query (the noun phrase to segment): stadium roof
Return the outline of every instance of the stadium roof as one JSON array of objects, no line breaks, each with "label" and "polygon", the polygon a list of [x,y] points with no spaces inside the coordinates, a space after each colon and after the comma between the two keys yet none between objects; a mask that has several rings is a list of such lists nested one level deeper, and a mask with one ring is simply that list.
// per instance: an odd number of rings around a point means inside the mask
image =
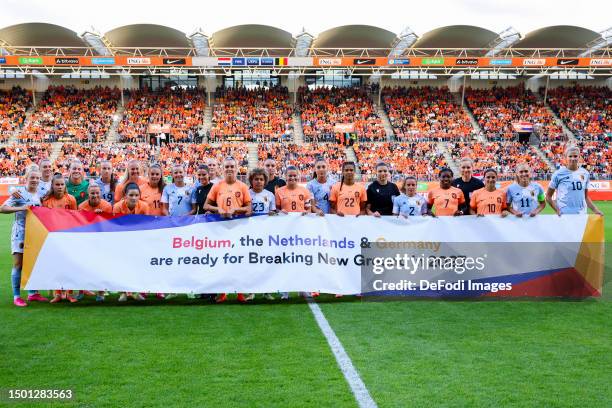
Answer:
[{"label": "stadium roof", "polygon": [[551,26],[538,29],[527,34],[518,42],[512,48],[585,48],[589,42],[602,37],[599,33],[585,28],[573,26],[561,25],[559,26]]},{"label": "stadium roof", "polygon": [[185,48],[192,47],[185,34],[178,30],[166,26],[151,24],[134,24],[119,27],[105,33],[105,37],[109,40],[113,47],[128,48],[146,47],[165,48]]},{"label": "stadium roof", "polygon": [[423,34],[410,48],[487,48],[492,42],[498,38],[498,34],[490,30],[481,27],[465,25],[455,25],[438,28]]},{"label": "stadium roof", "polygon": [[250,24],[248,25],[240,25],[226,28],[218,31],[213,34],[210,41],[211,47],[224,48],[293,48],[293,38],[292,34],[279,28],[265,25]]},{"label": "stadium roof", "polygon": [[397,37],[394,33],[378,27],[366,25],[348,25],[332,28],[321,33],[313,40],[313,48],[347,49],[349,54],[354,54],[349,50],[354,49],[365,49],[369,48],[374,49],[378,48],[387,49],[387,51],[381,50],[371,50],[368,54],[373,55],[377,54],[388,55],[389,51]]},{"label": "stadium roof", "polygon": [[58,47],[54,49],[46,49],[40,54],[57,54],[57,48],[63,48],[65,52],[72,47],[86,47],[87,45],[75,32],[67,28],[53,24],[33,22],[14,25],[0,29],[0,42],[4,42],[7,46],[24,47]]},{"label": "stadium roof", "polygon": [[[69,49],[73,47],[89,47],[74,31],[64,27],[47,23],[33,22],[14,25],[0,29],[0,43],[10,46],[25,48],[49,47]],[[154,48],[158,49],[193,48],[189,38],[181,31],[170,27],[153,24],[133,24],[116,28],[103,35],[112,48]],[[216,32],[210,37],[211,48],[293,48],[296,42],[292,34],[279,28],[264,25],[248,24],[229,27]],[[315,36],[312,48],[346,49],[391,48],[397,39],[396,34],[383,28],[365,25],[347,25],[329,29]],[[498,34],[482,27],[463,25],[454,25],[434,29],[424,34],[412,45],[412,49],[425,48],[441,49],[462,48],[486,48],[498,38]],[[589,29],[575,26],[551,26],[535,30],[525,35],[513,48],[586,48],[588,43],[602,37],[598,33]],[[56,49],[45,53],[56,53]]]}]

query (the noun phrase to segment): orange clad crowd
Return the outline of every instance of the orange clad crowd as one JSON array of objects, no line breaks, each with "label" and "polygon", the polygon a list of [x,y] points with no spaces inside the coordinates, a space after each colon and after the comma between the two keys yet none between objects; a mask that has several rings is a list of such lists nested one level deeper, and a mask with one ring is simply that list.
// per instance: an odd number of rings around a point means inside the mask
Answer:
[{"label": "orange clad crowd", "polygon": [[436,88],[432,87],[423,87],[405,88],[401,87],[391,88],[386,87],[381,90],[385,108],[397,140],[413,140],[417,141],[426,140],[440,141],[445,140],[464,140],[472,137],[474,132],[468,116],[454,99],[452,94],[447,87]]},{"label": "orange clad crowd", "polygon": [[51,86],[45,92],[18,138],[25,142],[48,142],[60,140],[74,140],[82,142],[102,140],[111,126],[113,115],[115,114],[120,96],[120,92],[118,88],[100,87],[84,90],[73,87]]},{"label": "orange clad crowd", "polygon": [[[612,178],[612,150],[605,142],[599,141],[580,141],[576,143],[580,150],[583,163],[583,167],[592,173],[592,179],[608,179]],[[546,155],[549,160],[553,163],[556,168],[565,164],[563,160],[566,144],[561,142],[542,143],[540,148]]]},{"label": "orange clad crowd", "polygon": [[542,100],[532,92],[521,86],[502,88],[497,87],[490,89],[479,89],[465,88],[465,98],[468,106],[474,115],[488,140],[498,141],[511,140],[517,138],[512,126],[513,122],[525,121],[533,124],[536,131],[542,141],[565,140],[561,127],[556,124],[553,114],[545,106]]},{"label": "orange clad crowd", "polygon": [[[361,88],[319,88],[312,90],[302,86],[298,91],[298,96],[300,103],[300,113],[305,140],[315,142],[324,141],[344,144],[348,142],[347,135],[351,133],[355,133],[360,141],[381,141],[386,140],[386,134],[381,120],[375,111],[373,103],[365,89]],[[348,125],[353,129],[344,131],[335,125]]]},{"label": "orange clad crowd", "polygon": [[479,173],[486,169],[491,168],[495,169],[498,173],[500,178],[509,179],[513,178],[515,174],[516,165],[520,163],[527,163],[530,167],[534,176],[543,177],[550,173],[549,167],[545,161],[540,158],[532,146],[523,144],[515,141],[508,142],[461,142],[449,143],[448,149],[456,163],[463,157],[468,157],[473,160],[475,173]]},{"label": "orange clad crowd", "polygon": [[289,96],[287,87],[280,87],[251,89],[241,88],[217,88],[216,93],[216,103],[212,118],[212,126],[210,132],[210,141],[222,141],[232,139],[251,141],[279,141],[291,139],[293,134],[293,109],[289,101]]},{"label": "orange clad crowd", "polygon": [[610,140],[612,137],[612,90],[607,87],[583,86],[577,85],[572,87],[561,87],[549,89],[547,95],[547,101],[551,107],[559,116],[573,133],[581,139],[598,140]]},{"label": "orange clad crowd", "polygon": [[219,166],[223,159],[230,156],[236,159],[239,164],[239,174],[246,174],[248,165],[248,149],[245,143],[225,143],[215,146],[207,144],[169,143],[159,148],[146,143],[128,144],[117,143],[107,144],[98,143],[94,144],[87,144],[65,143],[55,163],[57,171],[67,174],[71,161],[77,159],[83,163],[85,172],[90,177],[98,176],[99,163],[105,160],[110,161],[116,174],[121,176],[125,170],[127,162],[131,160],[138,160],[144,165],[154,162],[160,164],[165,175],[169,175],[173,165],[180,164],[185,167],[187,174],[192,175],[196,173],[198,164],[208,164],[209,160],[216,160]]},{"label": "orange clad crowd", "polygon": [[157,161],[161,164],[165,174],[170,174],[171,168],[174,164],[180,164],[184,166],[188,174],[195,174],[197,170],[198,165],[207,164],[211,160],[215,160],[219,168],[226,157],[232,157],[237,161],[239,174],[247,174],[248,170],[248,146],[244,143],[231,143],[227,142],[214,146],[210,144],[168,144],[160,148]]},{"label": "orange clad crowd", "polygon": [[322,158],[328,162],[328,171],[339,175],[342,164],[346,159],[345,154],[345,146],[333,143],[321,143],[319,144],[309,143],[301,145],[294,144],[266,143],[261,143],[258,148],[259,167],[263,167],[265,160],[270,158],[276,161],[279,171],[283,174],[285,173],[287,166],[296,166],[301,173],[302,178],[311,176],[316,160]]},{"label": "orange clad crowd", "polygon": [[164,127],[169,127],[169,133],[165,135],[164,142],[194,142],[198,137],[201,125],[203,124],[206,104],[205,99],[206,91],[202,89],[190,88],[184,89],[177,87],[176,89],[164,88],[153,91],[147,89],[127,91],[128,100],[125,105],[125,110],[123,118],[118,127],[118,133],[123,142],[150,142],[150,125],[158,125]]},{"label": "orange clad crowd", "polygon": [[0,90],[0,142],[6,142],[13,134],[17,130],[23,127],[26,115],[26,111],[32,106],[32,93],[19,87],[14,87],[9,90]]},{"label": "orange clad crowd", "polygon": [[386,163],[394,174],[394,178],[399,178],[402,176],[411,175],[415,176],[420,180],[430,180],[437,179],[437,170],[447,164],[442,153],[438,151],[437,143],[421,142],[401,142],[393,143],[386,142],[382,143],[360,143],[353,146],[357,157],[363,180],[375,179],[376,175],[376,165],[380,162]]},{"label": "orange clad crowd", "polygon": [[25,172],[25,169],[31,164],[38,164],[40,160],[50,157],[51,145],[48,143],[34,143],[32,144],[14,144],[7,146],[0,146],[0,176],[5,177],[9,176],[14,177],[22,176]]}]

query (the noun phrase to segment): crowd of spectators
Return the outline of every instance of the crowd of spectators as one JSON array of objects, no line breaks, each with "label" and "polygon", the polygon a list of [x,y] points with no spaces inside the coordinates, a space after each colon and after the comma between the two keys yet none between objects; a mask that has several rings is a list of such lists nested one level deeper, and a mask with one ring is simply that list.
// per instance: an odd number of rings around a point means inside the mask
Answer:
[{"label": "crowd of spectators", "polygon": [[362,88],[319,88],[310,90],[306,87],[301,87],[298,91],[301,120],[304,134],[306,141],[318,142],[323,141],[347,144],[350,138],[349,134],[355,134],[360,141],[383,141],[387,139],[384,127],[374,108],[373,102],[368,95],[367,90]]},{"label": "crowd of spectators", "polygon": [[26,116],[26,112],[32,105],[32,93],[19,87],[14,87],[9,90],[0,90],[0,142],[6,142],[12,136],[14,132],[19,130],[23,127]]},{"label": "crowd of spectators", "polygon": [[[580,141],[575,143],[579,148],[581,152],[582,162],[583,167],[589,171],[592,179],[608,179],[612,178],[612,151],[607,142],[599,141]],[[561,142],[541,143],[541,149],[556,168],[566,164],[564,158],[565,144]]]},{"label": "crowd of spectators", "polygon": [[449,143],[448,148],[454,161],[458,163],[462,157],[469,157],[475,162],[473,167],[475,174],[481,174],[485,169],[492,168],[498,172],[500,179],[511,179],[515,177],[516,165],[520,163],[526,163],[530,166],[533,176],[537,178],[546,178],[552,172],[548,165],[536,152],[533,146],[513,141],[507,141],[505,142],[461,142]]},{"label": "crowd of spectators", "polygon": [[50,157],[51,145],[48,143],[33,143],[31,144],[14,144],[6,146],[0,146],[0,176],[5,177],[18,177],[23,175],[27,167],[31,164],[37,164],[41,159]]},{"label": "crowd of spectators", "polygon": [[288,89],[284,87],[278,87],[249,89],[243,88],[217,88],[216,93],[216,104],[213,112],[210,136],[211,141],[237,140],[252,141],[282,141],[291,139],[293,134],[293,109],[289,101]]},{"label": "crowd of spectators", "polygon": [[185,167],[187,174],[194,175],[199,164],[208,164],[209,159],[215,159],[219,165],[225,157],[232,157],[236,159],[239,165],[239,173],[246,174],[248,163],[248,149],[245,143],[224,143],[219,145],[184,143],[170,143],[160,147],[145,143],[115,143],[107,144],[103,143],[87,144],[65,143],[55,163],[55,167],[61,172],[66,172],[72,160],[77,159],[83,163],[86,174],[91,177],[97,176],[99,162],[106,160],[110,161],[118,176],[123,175],[127,161],[134,159],[139,161],[145,165],[155,162],[161,165],[165,175],[169,175],[173,165],[180,164]]},{"label": "crowd of spectators", "polygon": [[452,94],[446,86],[438,88],[425,86],[408,88],[398,87],[392,88],[386,87],[381,90],[385,108],[397,140],[409,140],[420,141],[468,140],[473,137],[475,132],[468,116],[460,105],[455,100]]},{"label": "crowd of spectators", "polygon": [[381,162],[386,163],[390,168],[394,179],[401,179],[402,176],[411,175],[415,176],[420,180],[430,180],[437,179],[437,171],[442,167],[447,165],[444,155],[439,151],[437,143],[423,142],[398,142],[394,143],[386,142],[381,143],[360,143],[353,146],[358,160],[358,164],[364,180],[370,180],[376,177],[376,165]]},{"label": "crowd of spectators", "polygon": [[284,175],[287,166],[293,166],[297,167],[301,174],[303,180],[309,180],[312,174],[316,160],[321,158],[327,161],[328,165],[328,170],[333,174],[339,175],[342,164],[346,159],[345,150],[345,146],[334,143],[308,143],[300,145],[291,143],[290,144],[272,143],[261,143],[258,148],[259,167],[263,167],[264,161],[271,158],[276,161],[280,173]]},{"label": "crowd of spectators", "polygon": [[479,89],[465,88],[465,98],[468,106],[474,115],[487,138],[493,141],[503,141],[516,140],[517,134],[512,126],[514,122],[528,122],[534,125],[534,129],[541,141],[565,140],[565,136],[560,126],[556,123],[553,115],[536,95],[522,85],[504,88],[496,87],[489,89]]},{"label": "crowd of spectators", "polygon": [[19,136],[20,140],[27,142],[47,142],[72,140],[82,142],[93,142],[102,140],[111,126],[120,96],[119,88],[99,87],[88,89],[80,89],[70,86],[50,86],[45,92]]},{"label": "crowd of spectators", "polygon": [[547,95],[547,101],[552,108],[564,122],[569,129],[580,139],[585,140],[608,140],[612,139],[612,90],[605,86],[601,87],[576,85],[572,87],[561,87],[549,89]]},{"label": "crowd of spectators", "polygon": [[149,142],[153,136],[160,136],[160,143],[177,142],[195,142],[200,136],[205,114],[205,90],[194,88],[182,88],[178,87],[174,89],[167,87],[153,91],[145,89],[126,91],[128,99],[126,103],[123,118],[119,125],[118,130],[121,141],[130,142]]}]

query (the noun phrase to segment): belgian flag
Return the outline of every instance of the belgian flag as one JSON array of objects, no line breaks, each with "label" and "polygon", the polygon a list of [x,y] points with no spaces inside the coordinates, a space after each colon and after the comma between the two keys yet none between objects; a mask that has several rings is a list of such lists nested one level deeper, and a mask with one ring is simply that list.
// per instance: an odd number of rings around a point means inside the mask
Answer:
[{"label": "belgian flag", "polygon": [[286,57],[282,57],[284,58],[275,58],[275,65],[278,66],[287,66],[288,64],[288,58]]}]

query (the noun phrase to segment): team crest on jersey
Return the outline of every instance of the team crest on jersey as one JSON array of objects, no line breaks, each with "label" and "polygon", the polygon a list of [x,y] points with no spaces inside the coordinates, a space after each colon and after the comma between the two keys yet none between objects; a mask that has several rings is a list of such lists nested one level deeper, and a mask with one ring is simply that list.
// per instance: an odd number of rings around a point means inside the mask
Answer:
[{"label": "team crest on jersey", "polygon": [[452,193],[451,195],[453,199],[456,199],[457,197],[455,193]]},{"label": "team crest on jersey", "polygon": [[299,200],[302,201],[304,200],[304,197],[301,193],[299,196]]},{"label": "team crest on jersey", "polygon": [[580,179],[584,181],[584,175],[581,174],[580,177]]},{"label": "team crest on jersey", "polygon": [[235,196],[236,198],[240,198],[241,194],[238,190],[236,193],[235,191]]},{"label": "team crest on jersey", "polygon": [[535,197],[535,191],[531,191],[531,196],[534,197]]},{"label": "team crest on jersey", "polygon": [[359,198],[360,194],[357,190],[355,193],[355,198]]}]

